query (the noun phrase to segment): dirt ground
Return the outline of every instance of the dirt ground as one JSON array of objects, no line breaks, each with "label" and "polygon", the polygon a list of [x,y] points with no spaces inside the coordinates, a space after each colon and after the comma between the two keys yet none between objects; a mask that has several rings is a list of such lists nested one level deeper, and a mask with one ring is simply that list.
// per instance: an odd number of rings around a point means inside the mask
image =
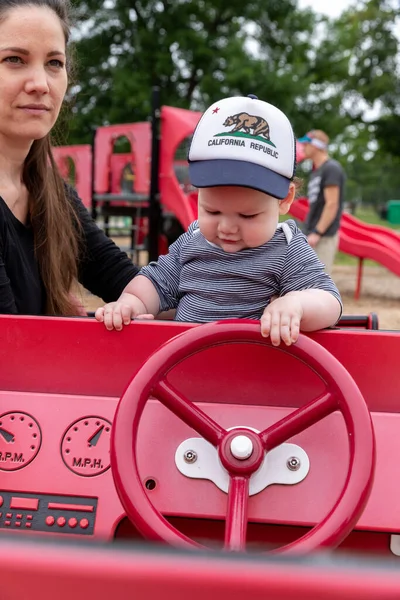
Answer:
[{"label": "dirt ground", "polygon": [[[364,266],[361,293],[359,300],[354,300],[354,293],[356,288],[357,266],[334,266],[333,277],[342,295],[345,315],[366,315],[373,311],[378,314],[380,329],[392,329],[400,330],[400,278],[391,273],[381,266]],[[85,308],[91,311],[102,305],[102,300],[85,292],[84,297]]]},{"label": "dirt ground", "polygon": [[371,312],[377,313],[379,320],[379,328],[400,330],[400,278],[390,272],[382,267],[376,266],[366,266],[363,270],[363,274],[361,292],[359,300],[354,300],[354,292],[356,288],[357,268],[353,266],[334,266],[333,277],[342,295],[344,306],[344,314],[349,315],[365,315]]}]

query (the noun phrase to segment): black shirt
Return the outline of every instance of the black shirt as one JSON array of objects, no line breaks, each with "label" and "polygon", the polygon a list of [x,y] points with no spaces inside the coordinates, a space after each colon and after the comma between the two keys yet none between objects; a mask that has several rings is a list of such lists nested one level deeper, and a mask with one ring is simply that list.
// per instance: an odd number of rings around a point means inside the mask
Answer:
[{"label": "black shirt", "polygon": [[308,197],[310,209],[306,219],[305,230],[306,235],[310,234],[316,228],[325,206],[325,188],[331,186],[339,186],[339,204],[337,213],[333,221],[324,233],[325,237],[334,236],[339,229],[344,203],[345,182],[346,178],[344,170],[335,159],[329,159],[311,173],[308,186]]},{"label": "black shirt", "polygon": [[[46,293],[40,274],[34,251],[33,230],[18,220],[0,196],[0,314],[16,314],[45,315]],[[116,300],[130,280],[138,273],[138,269],[120,249],[98,227],[91,217],[74,190],[68,187],[68,194],[81,222],[83,238],[79,260],[79,281],[87,290],[108,302]]]}]

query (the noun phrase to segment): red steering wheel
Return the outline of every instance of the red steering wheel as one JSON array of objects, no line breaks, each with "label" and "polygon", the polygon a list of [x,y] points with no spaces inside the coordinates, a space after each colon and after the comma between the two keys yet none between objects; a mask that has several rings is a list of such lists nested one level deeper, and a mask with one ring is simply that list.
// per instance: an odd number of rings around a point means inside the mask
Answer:
[{"label": "red steering wheel", "polygon": [[[171,339],[155,352],[133,378],[120,401],[115,414],[111,442],[111,465],[117,491],[129,519],[146,538],[180,547],[204,547],[178,531],[157,511],[148,498],[139,474],[136,458],[137,431],[142,413],[150,394],[218,449],[220,460],[230,476],[225,536],[225,548],[229,550],[244,550],[246,545],[247,514],[250,477],[260,466],[266,453],[335,411],[340,410],[344,418],[348,434],[350,456],[346,480],[336,503],[323,520],[298,540],[273,552],[298,553],[310,552],[323,547],[336,547],[350,533],[362,513],[371,491],[375,462],[375,440],[369,411],[358,387],[346,369],[325,349],[310,338],[301,335],[294,346],[278,348],[303,361],[320,376],[326,384],[326,392],[260,433],[243,428],[227,431],[170,385],[166,379],[168,372],[185,358],[212,346],[235,342],[247,342],[270,345],[270,341],[261,337],[259,324],[243,321],[223,321],[196,327]],[[251,439],[252,453],[247,459],[234,457],[232,442],[239,435]]]}]

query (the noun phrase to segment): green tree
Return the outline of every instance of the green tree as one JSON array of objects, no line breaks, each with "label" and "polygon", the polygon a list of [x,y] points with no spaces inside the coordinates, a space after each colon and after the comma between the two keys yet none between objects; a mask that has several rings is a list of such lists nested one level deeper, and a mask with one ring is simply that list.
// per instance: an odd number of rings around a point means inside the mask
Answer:
[{"label": "green tree", "polygon": [[77,32],[76,52],[78,59],[77,93],[74,111],[75,117],[70,126],[70,142],[89,141],[91,127],[102,124],[139,121],[147,118],[150,113],[151,86],[160,85],[163,103],[186,108],[202,108],[210,102],[230,93],[254,93],[280,105],[284,109],[294,109],[293,96],[305,94],[308,84],[307,54],[311,46],[311,40],[316,18],[310,11],[298,11],[295,0],[255,0],[251,2],[218,0],[108,0],[99,4],[98,0],[81,0],[76,2]]},{"label": "green tree", "polygon": [[[106,124],[141,121],[150,117],[151,86],[159,85],[163,104],[200,110],[225,95],[253,93],[277,105],[289,115],[297,136],[312,128],[321,128],[331,136],[333,155],[341,161],[349,175],[349,196],[376,199],[386,194],[394,195],[397,185],[397,161],[390,156],[400,156],[400,135],[399,77],[398,68],[399,44],[394,27],[399,15],[398,0],[360,0],[335,20],[316,15],[310,10],[300,10],[295,0],[157,0],[75,0],[77,26],[74,32],[78,69],[74,89],[74,118],[69,123],[69,137],[61,143],[84,143],[90,141],[94,127]],[[380,172],[388,175],[386,193],[382,191]]]},{"label": "green tree", "polygon": [[395,28],[399,20],[399,6],[397,0],[364,0],[343,13],[340,18],[330,23],[319,49],[313,72],[319,77],[319,93],[340,100],[338,116],[327,129],[335,141],[333,155],[344,164],[348,177],[347,196],[349,200],[379,205],[391,198],[399,197],[400,191],[399,163],[400,151],[399,136],[400,132],[399,103],[400,80],[398,67],[399,43]]}]

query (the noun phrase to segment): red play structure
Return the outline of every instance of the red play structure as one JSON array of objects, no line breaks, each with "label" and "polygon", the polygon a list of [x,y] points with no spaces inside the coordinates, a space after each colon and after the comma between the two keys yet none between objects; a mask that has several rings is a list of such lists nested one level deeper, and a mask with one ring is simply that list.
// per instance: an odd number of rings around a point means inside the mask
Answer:
[{"label": "red play structure", "polygon": [[[156,88],[153,92],[153,108],[151,122],[104,126],[96,129],[92,146],[86,145],[54,148],[54,156],[64,178],[73,183],[86,206],[96,220],[101,220],[102,227],[109,234],[118,235],[118,226],[111,222],[112,217],[128,217],[132,223],[128,227],[131,240],[130,247],[124,248],[133,255],[147,247],[150,259],[156,258],[193,220],[197,211],[196,198],[189,181],[186,154],[187,140],[192,134],[201,114],[194,111],[159,105],[159,93]],[[115,153],[115,145],[123,138],[129,142],[130,153]],[[122,229],[126,232],[127,226],[123,224]]]}]

